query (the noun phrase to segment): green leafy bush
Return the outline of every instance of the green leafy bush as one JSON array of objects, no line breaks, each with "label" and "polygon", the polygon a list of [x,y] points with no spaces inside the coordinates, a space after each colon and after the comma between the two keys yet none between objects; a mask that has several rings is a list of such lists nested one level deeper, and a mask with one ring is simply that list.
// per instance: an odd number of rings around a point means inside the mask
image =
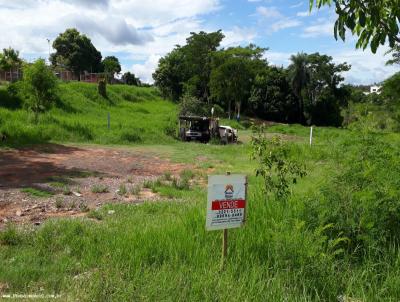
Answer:
[{"label": "green leafy bush", "polygon": [[102,97],[107,98],[107,84],[105,80],[103,79],[98,82],[98,92]]},{"label": "green leafy bush", "polygon": [[23,79],[20,88],[20,92],[25,99],[26,106],[34,112],[36,121],[39,113],[47,110],[54,101],[55,101],[56,97],[57,79],[51,70],[46,65],[44,59],[39,59],[32,64],[25,66],[23,72]]},{"label": "green leafy bush", "polygon": [[252,137],[251,142],[252,149],[251,158],[257,161],[256,176],[261,176],[264,181],[264,189],[267,194],[272,193],[279,199],[286,199],[290,193],[290,189],[289,185],[292,183],[295,184],[298,177],[304,177],[306,174],[305,168],[299,163],[292,159],[289,155],[290,155],[288,146],[277,136],[270,139],[265,138],[264,126],[256,129],[256,134]]}]

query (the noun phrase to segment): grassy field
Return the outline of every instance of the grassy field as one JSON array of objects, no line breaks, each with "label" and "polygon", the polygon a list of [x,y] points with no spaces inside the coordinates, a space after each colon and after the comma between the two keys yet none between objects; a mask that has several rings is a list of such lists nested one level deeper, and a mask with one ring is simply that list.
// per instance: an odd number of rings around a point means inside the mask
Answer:
[{"label": "grassy field", "polygon": [[[201,183],[188,187],[176,188],[160,183],[154,185],[154,190],[165,197],[163,201],[133,205],[108,205],[84,218],[50,220],[36,229],[21,229],[11,225],[0,234],[0,290],[7,293],[60,294],[61,300],[104,301],[400,301],[400,263],[399,242],[400,188],[399,184],[400,162],[400,136],[395,133],[371,133],[329,128],[314,128],[314,146],[309,146],[308,139],[309,127],[278,125],[268,128],[269,132],[282,134],[289,158],[305,165],[307,176],[291,187],[292,194],[286,201],[264,194],[262,179],[255,177],[256,162],[250,160],[250,143],[226,146],[176,142],[164,135],[159,135],[154,131],[169,123],[165,116],[155,127],[148,118],[146,129],[142,134],[144,144],[124,147],[143,152],[151,152],[174,161],[193,165],[194,180],[202,180],[208,173],[246,173],[249,177],[248,219],[244,228],[229,231],[228,259],[224,270],[220,268],[221,245],[221,231],[205,231],[206,189]],[[105,104],[103,110],[93,108],[79,108],[78,101],[70,101],[71,106],[87,113],[89,126],[93,134],[92,142],[114,143],[102,122],[102,131],[89,118],[124,105],[133,108],[161,109],[173,116],[175,107],[162,101],[131,102],[118,99],[113,107]],[[57,137],[62,141],[86,141],[71,131],[71,137]],[[57,108],[51,111],[58,120],[73,121],[72,117],[63,116]],[[124,119],[128,125],[136,114],[127,112]],[[247,130],[239,132],[244,137],[250,138],[251,133]],[[2,110],[8,114],[24,114],[19,111]],[[124,94],[116,85],[115,95]],[[82,126],[86,126],[85,119],[77,119]],[[78,92],[89,88],[80,84]]]},{"label": "grassy field", "polygon": [[[23,106],[19,101],[10,97],[5,88],[0,86],[0,132],[6,133],[8,137],[7,144],[13,146],[25,144],[45,142],[52,140],[58,142],[88,142],[102,144],[116,144],[170,142],[174,139],[170,136],[175,130],[176,105],[161,99],[156,90],[151,88],[132,87],[120,85],[108,85],[108,100],[98,94],[96,85],[72,82],[60,84],[58,94],[58,102],[48,111],[40,116],[38,123],[35,123],[33,115],[22,108]],[[107,113],[110,113],[110,129],[108,129]]]}]

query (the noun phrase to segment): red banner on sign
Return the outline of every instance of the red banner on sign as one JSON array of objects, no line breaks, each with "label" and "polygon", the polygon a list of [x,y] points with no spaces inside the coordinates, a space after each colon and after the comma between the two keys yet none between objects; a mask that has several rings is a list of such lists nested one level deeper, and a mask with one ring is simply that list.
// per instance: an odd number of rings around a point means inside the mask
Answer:
[{"label": "red banner on sign", "polygon": [[238,199],[236,200],[216,200],[212,202],[212,210],[216,210],[235,209],[241,209],[245,208],[245,205],[246,201],[242,199]]}]

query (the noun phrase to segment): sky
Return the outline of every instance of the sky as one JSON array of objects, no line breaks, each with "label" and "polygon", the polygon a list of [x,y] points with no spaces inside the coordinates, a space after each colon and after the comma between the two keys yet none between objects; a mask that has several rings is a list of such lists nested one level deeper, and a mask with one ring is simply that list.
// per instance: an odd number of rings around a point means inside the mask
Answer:
[{"label": "sky", "polygon": [[178,44],[183,45],[191,32],[222,30],[225,36],[220,47],[243,46],[252,43],[269,49],[265,55],[270,64],[286,67],[290,62],[290,56],[299,52],[329,54],[336,63],[346,62],[352,65],[352,69],[344,74],[346,83],[359,84],[370,84],[380,82],[399,70],[399,67],[384,66],[388,57],[383,56],[388,46],[381,46],[376,54],[372,54],[368,49],[364,51],[355,49],[356,37],[348,35],[346,41],[336,41],[333,36],[333,26],[335,19],[335,14],[332,8],[326,7],[309,13],[308,0],[155,0],[148,1],[143,0],[0,0],[0,18],[2,26],[0,38],[0,48],[12,47],[20,51],[22,57],[31,62],[39,57],[48,59],[49,47],[48,39],[50,39],[50,49],[52,53],[51,42],[65,29],[73,27],[90,37],[96,48],[101,51],[103,57],[113,55],[119,58],[123,72],[131,71],[144,82],[153,83],[152,74],[157,66],[159,59],[170,51]]}]

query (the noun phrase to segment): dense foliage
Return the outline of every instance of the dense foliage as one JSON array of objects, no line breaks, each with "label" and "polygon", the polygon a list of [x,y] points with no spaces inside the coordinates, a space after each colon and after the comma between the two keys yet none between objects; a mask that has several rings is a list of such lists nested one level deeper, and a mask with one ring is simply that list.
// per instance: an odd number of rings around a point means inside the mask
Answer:
[{"label": "dense foliage", "polygon": [[15,90],[12,90],[19,96],[24,99],[26,107],[33,111],[36,121],[39,113],[43,112],[49,108],[51,104],[55,101],[56,97],[57,79],[43,59],[39,59],[32,64],[25,66],[23,72],[23,80],[19,83],[15,84]]},{"label": "dense foliage", "polygon": [[300,53],[291,57],[291,64],[287,69],[270,66],[265,58],[267,49],[251,44],[246,47],[232,47],[224,49],[217,49],[224,35],[220,31],[212,33],[193,33],[187,40],[187,44],[183,46],[178,46],[164,57],[160,59],[158,67],[154,74],[155,84],[166,97],[172,98],[175,102],[180,102],[183,95],[189,95],[195,97],[208,108],[212,105],[217,105],[225,111],[228,118],[238,118],[243,114],[284,122],[298,122],[304,124],[329,125],[340,126],[342,121],[341,114],[342,107],[346,106],[348,97],[347,90],[341,87],[343,80],[342,73],[349,70],[350,66],[346,64],[334,64],[331,57],[317,53],[313,54]]},{"label": "dense foliage", "polygon": [[101,62],[102,56],[100,52],[95,47],[87,36],[79,33],[76,29],[67,29],[65,32],[60,34],[53,42],[53,48],[57,51],[51,55],[50,59],[53,65],[69,69],[78,75],[84,71],[93,72],[98,72],[102,70],[102,66]]},{"label": "dense foliage", "polygon": [[119,74],[121,71],[121,66],[119,61],[117,57],[113,56],[108,56],[103,59],[102,64],[104,72],[113,76],[116,74]]},{"label": "dense foliage", "polygon": [[10,47],[8,48],[3,49],[2,53],[0,53],[0,70],[8,70],[12,69],[19,68],[22,66],[22,60],[19,56],[19,51],[13,49],[13,48]]},{"label": "dense foliage", "polygon": [[141,83],[140,79],[136,77],[133,73],[129,72],[125,72],[122,76],[122,78],[121,79],[124,84],[136,86],[140,86],[141,84]]}]

